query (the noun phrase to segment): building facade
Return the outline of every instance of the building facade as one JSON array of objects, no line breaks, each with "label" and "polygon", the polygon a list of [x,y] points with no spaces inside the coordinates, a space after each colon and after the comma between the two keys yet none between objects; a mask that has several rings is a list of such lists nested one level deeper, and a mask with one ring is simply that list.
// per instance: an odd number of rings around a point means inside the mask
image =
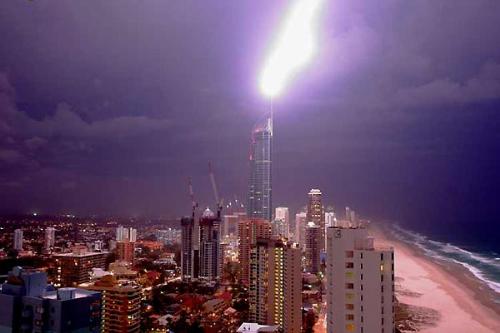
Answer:
[{"label": "building facade", "polygon": [[118,280],[112,275],[105,275],[100,279],[92,283],[85,283],[80,286],[86,289],[100,292],[102,296],[101,332],[114,333],[131,333],[140,332],[141,316],[141,302],[142,288],[135,282],[128,280]]},{"label": "building facade", "polygon": [[374,239],[368,236],[367,229],[360,227],[329,227],[327,234],[327,333],[345,332],[366,333],[389,333],[394,332],[394,252],[392,248],[375,248]]},{"label": "building facade", "polygon": [[307,272],[314,274],[318,273],[320,270],[320,241],[321,227],[313,222],[309,222],[306,227],[305,232],[305,268]]},{"label": "building facade", "polygon": [[190,217],[183,217],[181,220],[181,269],[182,279],[187,280],[193,278],[193,239],[194,223],[194,219]]},{"label": "building facade", "polygon": [[322,192],[318,189],[311,189],[308,194],[307,217],[306,216],[307,223],[313,222],[320,227],[319,236],[319,240],[320,252],[325,252],[325,223],[324,208],[322,202]]},{"label": "building facade", "polygon": [[302,306],[302,300],[301,251],[297,244],[285,242],[279,239],[258,239],[251,253],[250,287],[249,292],[249,303],[250,307],[249,318],[251,322],[266,325],[277,325],[282,328],[284,332],[293,333],[300,333],[302,320],[301,310]]},{"label": "building facade", "polygon": [[117,241],[116,244],[116,250],[117,260],[121,261],[125,261],[131,263],[135,262],[134,261],[135,255],[135,242],[131,242],[131,241],[126,240],[124,241]]},{"label": "building facade", "polygon": [[23,230],[21,229],[15,229],[14,233],[13,244],[13,248],[18,251],[22,251],[23,249],[23,244],[24,240],[23,235]]},{"label": "building facade", "polygon": [[105,268],[106,258],[109,252],[90,252],[84,249],[76,249],[71,253],[57,254],[53,256],[56,262],[56,278],[55,285],[58,287],[75,287],[82,283],[88,282],[90,279],[90,273],[92,272],[92,268]]},{"label": "building facade", "polygon": [[48,332],[61,333],[71,332],[94,333],[100,332],[100,318],[101,296],[99,292],[93,292],[77,288],[61,288],[57,290],[47,284],[47,277],[46,273],[33,270],[27,270],[16,266],[9,274],[6,282],[0,288],[0,332]]},{"label": "building facade", "polygon": [[203,213],[199,221],[200,249],[199,259],[200,261],[200,270],[199,277],[209,280],[215,280],[219,279],[222,269],[222,264],[223,260],[222,256],[222,252],[220,248],[220,220],[208,207]]},{"label": "building facade", "polygon": [[252,248],[256,245],[257,239],[267,239],[271,237],[272,230],[271,229],[271,223],[264,219],[245,219],[247,220],[240,221],[238,225],[238,236],[239,240],[238,245],[238,260],[240,264],[240,279],[244,285],[248,286],[250,282],[250,257]]},{"label": "building facade", "polygon": [[295,215],[295,240],[303,249],[305,246],[305,230],[307,223],[307,213],[305,212],[300,212]]},{"label": "building facade", "polygon": [[47,227],[45,230],[45,238],[44,249],[48,251],[54,247],[55,243],[55,228],[51,227]]},{"label": "building facade", "polygon": [[249,186],[247,200],[247,216],[251,218],[262,218],[271,221],[273,212],[272,207],[272,141],[273,133],[272,118],[267,118],[264,122],[255,126],[252,132],[249,162],[250,162],[250,169]]}]

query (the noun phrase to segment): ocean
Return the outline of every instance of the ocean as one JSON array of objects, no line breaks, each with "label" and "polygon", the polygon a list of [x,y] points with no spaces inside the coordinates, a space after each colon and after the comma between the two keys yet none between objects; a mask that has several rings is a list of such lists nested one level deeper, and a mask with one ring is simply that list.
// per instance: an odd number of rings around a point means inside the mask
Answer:
[{"label": "ocean", "polygon": [[401,241],[418,247],[428,256],[432,258],[455,263],[461,265],[467,269],[477,278],[485,283],[498,294],[494,302],[500,303],[500,254],[494,251],[482,249],[471,244],[453,244],[442,239],[438,240],[427,236],[421,233],[404,228],[397,224],[395,224],[388,228],[393,237]]}]

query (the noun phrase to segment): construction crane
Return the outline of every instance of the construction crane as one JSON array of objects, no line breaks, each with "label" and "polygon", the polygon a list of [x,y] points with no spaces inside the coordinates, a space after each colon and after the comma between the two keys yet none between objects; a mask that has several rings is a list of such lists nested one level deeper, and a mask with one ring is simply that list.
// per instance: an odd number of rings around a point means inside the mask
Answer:
[{"label": "construction crane", "polygon": [[213,191],[214,193],[215,198],[217,207],[217,218],[220,219],[223,206],[223,199],[219,199],[219,195],[216,183],[215,178],[210,160],[209,162],[209,173]]},{"label": "construction crane", "polygon": [[192,219],[194,222],[195,216],[195,212],[198,206],[198,203],[195,201],[191,177],[188,179],[189,193],[192,203]]}]

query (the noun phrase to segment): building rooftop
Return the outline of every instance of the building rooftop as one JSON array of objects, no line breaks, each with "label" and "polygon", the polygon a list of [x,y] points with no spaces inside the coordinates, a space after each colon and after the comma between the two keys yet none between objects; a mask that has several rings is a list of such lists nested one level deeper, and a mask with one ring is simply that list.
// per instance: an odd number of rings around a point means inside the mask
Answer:
[{"label": "building rooftop", "polygon": [[247,333],[252,333],[271,332],[277,332],[279,328],[278,326],[265,325],[261,325],[256,323],[244,323],[238,328],[237,332],[240,333],[240,332]]}]

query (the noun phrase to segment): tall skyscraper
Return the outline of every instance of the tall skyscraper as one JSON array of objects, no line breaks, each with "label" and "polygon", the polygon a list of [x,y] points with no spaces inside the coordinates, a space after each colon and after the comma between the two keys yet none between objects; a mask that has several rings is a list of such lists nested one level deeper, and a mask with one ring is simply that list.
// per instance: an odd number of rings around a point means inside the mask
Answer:
[{"label": "tall skyscraper", "polygon": [[91,283],[82,284],[81,287],[89,290],[98,291],[102,294],[102,298],[103,302],[101,318],[101,332],[116,333],[120,333],[124,332],[131,333],[140,332],[141,314],[141,302],[142,288],[135,282],[127,280],[118,280],[112,275],[104,275],[101,279]]},{"label": "tall skyscraper", "polygon": [[47,251],[51,249],[54,246],[55,242],[55,228],[51,227],[47,227],[45,230],[45,242],[44,246]]},{"label": "tall skyscraper", "polygon": [[23,250],[23,240],[24,242],[23,235],[23,230],[21,229],[15,229],[14,234],[13,248],[16,250],[21,251]]},{"label": "tall skyscraper", "polygon": [[257,125],[253,129],[251,138],[250,161],[250,170],[249,187],[247,201],[247,216],[251,218],[262,218],[271,221],[272,217],[272,172],[271,168],[272,164],[272,143],[273,131],[272,118],[268,117],[264,122]]},{"label": "tall skyscraper", "polygon": [[200,277],[210,280],[217,280],[220,276],[222,268],[222,252],[220,248],[220,217],[215,215],[208,207],[203,213],[199,221],[200,247]]},{"label": "tall skyscraper", "polygon": [[256,244],[257,239],[267,239],[271,237],[271,223],[264,219],[246,219],[239,222],[238,227],[238,236],[239,240],[238,247],[238,258],[240,265],[240,279],[244,285],[248,286],[250,282],[250,258],[251,250]]},{"label": "tall skyscraper", "polygon": [[329,227],[327,234],[327,333],[345,332],[366,333],[394,332],[394,252],[392,248],[375,248],[374,239],[368,236],[367,230],[361,227]]},{"label": "tall skyscraper", "polygon": [[305,267],[306,271],[315,274],[319,272],[320,268],[320,241],[321,227],[313,222],[309,222],[306,227],[305,232],[305,260],[306,258]]},{"label": "tall skyscraper", "polygon": [[249,318],[251,322],[268,325],[279,325],[286,333],[300,333],[302,320],[301,313],[302,301],[301,292],[302,288],[301,265],[301,251],[296,243],[285,242],[279,239],[258,239],[251,253],[251,268],[249,298],[250,311]]},{"label": "tall skyscraper", "polygon": [[325,225],[324,208],[322,204],[322,192],[318,189],[311,189],[308,194],[307,217],[307,222],[313,222],[320,227],[319,237],[320,252],[324,252],[325,248]]}]

